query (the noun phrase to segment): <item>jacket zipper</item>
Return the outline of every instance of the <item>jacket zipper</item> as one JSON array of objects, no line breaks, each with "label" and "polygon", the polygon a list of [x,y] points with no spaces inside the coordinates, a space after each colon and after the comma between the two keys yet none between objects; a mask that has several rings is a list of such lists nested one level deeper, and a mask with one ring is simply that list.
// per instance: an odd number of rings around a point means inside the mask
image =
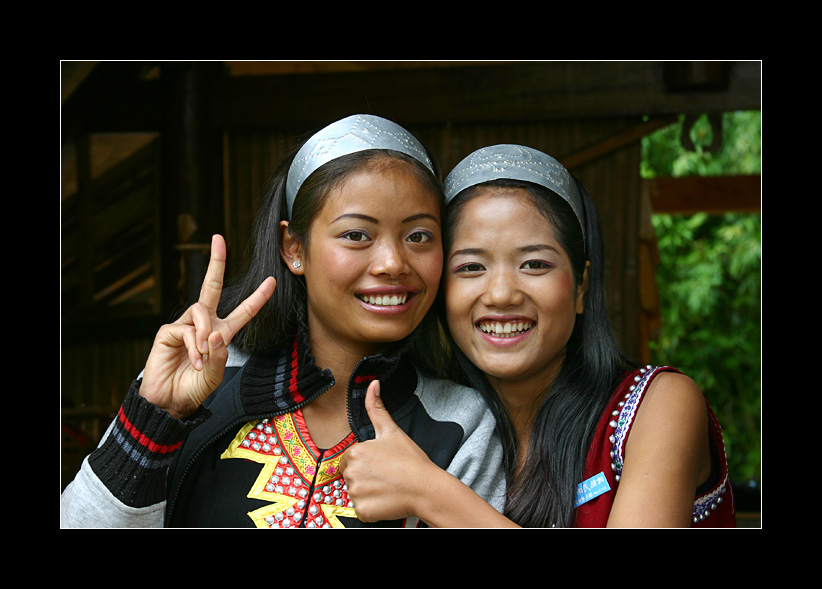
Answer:
[{"label": "jacket zipper", "polygon": [[172,512],[181,488],[192,466],[211,445],[215,444],[218,439],[240,426],[253,420],[259,420],[272,417],[275,417],[289,413],[301,408],[327,392],[333,385],[333,383],[316,394],[309,400],[305,400],[288,409],[274,412],[256,415],[243,416],[236,419],[214,435],[210,436],[209,440],[204,443],[187,462],[181,474],[173,492],[166,500],[166,507],[164,520],[166,524],[170,521]]},{"label": "jacket zipper", "polygon": [[[273,413],[254,416],[248,416],[239,418],[224,428],[202,445],[187,463],[171,496],[167,498],[166,506],[165,523],[169,522],[181,487],[192,466],[209,447],[225,434],[241,425],[253,420],[258,420],[283,415],[301,408],[325,394],[335,383],[331,383],[319,392],[312,396],[310,400],[305,400],[288,409]],[[354,423],[351,408],[351,393],[356,374],[363,363],[374,356],[370,356],[361,359],[355,366],[349,377],[346,394],[346,409],[349,425],[358,443],[363,441]]]},{"label": "jacket zipper", "polygon": [[349,426],[354,434],[358,443],[363,441],[360,436],[358,429],[353,422],[353,418],[351,410],[351,403],[352,387],[354,383],[356,373],[362,364],[371,357],[365,357],[360,360],[350,374],[346,394],[346,409]]}]

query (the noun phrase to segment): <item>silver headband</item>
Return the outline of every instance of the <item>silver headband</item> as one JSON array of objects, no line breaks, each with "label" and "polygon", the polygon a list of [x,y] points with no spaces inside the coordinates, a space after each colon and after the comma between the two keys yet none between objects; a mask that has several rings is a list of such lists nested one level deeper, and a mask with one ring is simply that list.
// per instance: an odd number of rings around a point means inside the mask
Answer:
[{"label": "silver headband", "polygon": [[524,146],[509,144],[501,144],[480,149],[472,153],[460,162],[450,173],[444,181],[445,203],[449,203],[454,197],[466,188],[488,181],[500,179],[511,179],[531,182],[542,186],[556,193],[569,203],[577,217],[584,234],[585,227],[582,198],[574,180],[565,167],[552,157],[537,150]]},{"label": "silver headband", "polygon": [[351,153],[372,149],[388,149],[404,153],[418,160],[434,173],[433,165],[421,143],[407,131],[398,125],[383,118],[371,115],[352,115],[329,125],[315,134],[301,147],[290,166],[286,184],[286,194],[289,220],[291,217],[293,204],[300,186],[310,174],[324,164],[332,160]]}]

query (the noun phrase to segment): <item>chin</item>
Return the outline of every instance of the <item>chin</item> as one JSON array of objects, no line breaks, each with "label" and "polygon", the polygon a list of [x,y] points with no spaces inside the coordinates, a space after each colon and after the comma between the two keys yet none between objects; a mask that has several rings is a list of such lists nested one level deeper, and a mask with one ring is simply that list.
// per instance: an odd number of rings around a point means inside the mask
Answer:
[{"label": "chin", "polygon": [[488,377],[507,382],[515,382],[519,380],[523,377],[523,372],[511,370],[510,367],[488,367],[487,369],[481,368],[481,369]]},{"label": "chin", "polygon": [[483,354],[471,360],[479,369],[490,377],[507,382],[517,382],[534,376],[539,371],[535,369],[533,359],[527,358],[519,358],[514,354],[503,354],[493,355]]},{"label": "chin", "polygon": [[378,344],[389,344],[398,342],[409,336],[417,326],[406,326],[377,326],[368,330],[364,334],[366,339],[371,342]]}]

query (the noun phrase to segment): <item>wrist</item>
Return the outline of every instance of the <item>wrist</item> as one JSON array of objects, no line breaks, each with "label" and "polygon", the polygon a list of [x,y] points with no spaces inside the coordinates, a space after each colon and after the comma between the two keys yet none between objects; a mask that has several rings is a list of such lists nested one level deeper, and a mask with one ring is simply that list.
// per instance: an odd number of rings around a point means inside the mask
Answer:
[{"label": "wrist", "polygon": [[89,464],[105,486],[124,504],[134,507],[141,507],[154,504],[164,498],[165,473],[169,463],[192,429],[208,417],[206,412],[194,419],[186,421],[175,419],[149,402],[138,394],[139,381],[135,381],[123,402],[110,430],[101,444],[89,457]]},{"label": "wrist", "polygon": [[163,412],[173,419],[183,421],[191,417],[197,410],[197,408],[189,409],[174,404],[171,395],[163,394],[162,389],[144,378],[137,381],[137,393],[141,399],[158,410]]},{"label": "wrist", "polygon": [[412,501],[410,506],[411,514],[426,522],[429,526],[436,527],[441,520],[443,511],[448,511],[447,505],[452,496],[454,482],[461,484],[458,480],[445,470],[432,463],[431,464],[415,477],[418,482],[411,494]]}]

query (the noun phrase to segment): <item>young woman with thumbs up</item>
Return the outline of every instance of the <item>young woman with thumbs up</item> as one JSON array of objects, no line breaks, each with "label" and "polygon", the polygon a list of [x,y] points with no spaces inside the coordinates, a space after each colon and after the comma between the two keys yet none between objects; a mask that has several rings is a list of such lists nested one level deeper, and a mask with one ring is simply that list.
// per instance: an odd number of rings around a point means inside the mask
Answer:
[{"label": "young woman with thumbs up", "polygon": [[732,496],[720,425],[694,382],[671,367],[633,367],[618,350],[605,311],[602,247],[595,207],[586,189],[550,156],[524,146],[500,145],[476,151],[457,166],[444,182],[447,204],[444,271],[445,320],[453,346],[452,364],[460,368],[455,377],[481,391],[496,414],[506,456],[505,468],[509,485],[504,517],[478,499],[468,488],[441,472],[397,430],[376,403],[367,403],[389,444],[380,437],[361,445],[344,463],[350,490],[362,517],[387,517],[394,509],[403,514],[415,514],[434,526],[611,527],[731,527],[735,525]]}]

